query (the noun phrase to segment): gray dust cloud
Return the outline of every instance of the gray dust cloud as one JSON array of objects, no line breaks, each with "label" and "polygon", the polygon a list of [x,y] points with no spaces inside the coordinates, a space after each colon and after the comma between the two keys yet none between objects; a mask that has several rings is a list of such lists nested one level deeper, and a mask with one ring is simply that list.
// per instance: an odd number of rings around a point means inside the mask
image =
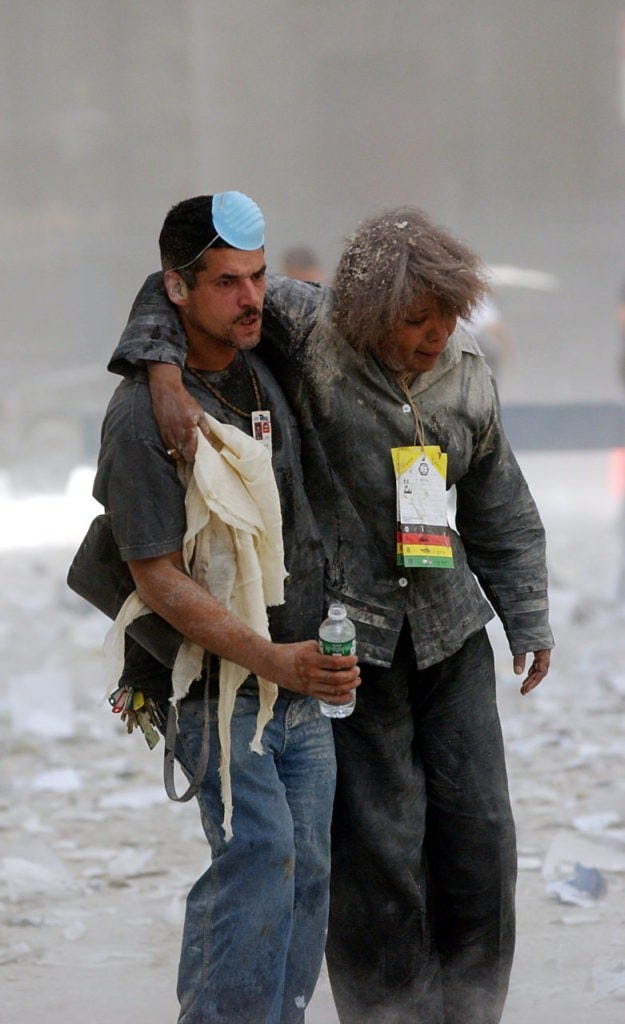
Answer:
[{"label": "gray dust cloud", "polygon": [[[519,947],[503,1024],[618,1024],[625,1000],[625,640],[625,479],[620,301],[625,279],[625,8],[624,0],[418,0],[258,0],[253,4],[200,0],[4,1],[0,39],[0,270],[3,385],[0,403],[0,570],[4,583],[0,612],[2,658],[0,738],[9,769],[0,801],[0,969],[5,1024],[83,1024],[86,1005],[92,1024],[165,1024],[176,1019],[175,980],[184,896],[207,858],[195,810],[168,804],[161,785],[161,755],[121,729],[102,700],[101,644],[108,625],[63,586],[68,563],[96,508],[89,498],[103,409],[116,382],[105,367],[143,279],[158,266],[157,236],[167,209],[187,196],[238,188],[254,197],[265,213],[268,269],[278,271],[288,248],[310,248],[328,282],[345,238],[359,221],[388,206],[417,205],[478,251],[490,269],[492,299],[472,325],[492,360],[514,444],[547,526],[555,647],[551,674],[536,694],[520,699],[505,640],[493,627],[501,708],[519,843]],[[337,1024],[325,971],[306,1019],[309,1024]]]}]

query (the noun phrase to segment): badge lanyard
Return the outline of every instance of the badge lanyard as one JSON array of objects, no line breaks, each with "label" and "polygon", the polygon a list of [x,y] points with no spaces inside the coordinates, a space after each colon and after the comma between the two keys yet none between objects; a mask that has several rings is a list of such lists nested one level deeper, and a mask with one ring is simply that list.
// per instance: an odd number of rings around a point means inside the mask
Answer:
[{"label": "badge lanyard", "polygon": [[415,435],[413,445],[391,449],[396,481],[397,515],[397,565],[404,567],[435,568],[453,568],[454,564],[447,515],[446,477],[447,467],[447,454],[438,446],[426,445],[421,417],[409,391],[408,382],[402,379],[401,384],[415,419]]},{"label": "badge lanyard", "polygon": [[257,377],[252,367],[245,361],[254,393],[257,408],[250,412],[240,409],[228,400],[196,369],[188,366],[186,368],[202,385],[216,397],[221,404],[243,418],[251,417],[252,434],[253,438],[258,441],[272,454],[272,436],[271,415],[270,411],[260,409],[261,401]]}]

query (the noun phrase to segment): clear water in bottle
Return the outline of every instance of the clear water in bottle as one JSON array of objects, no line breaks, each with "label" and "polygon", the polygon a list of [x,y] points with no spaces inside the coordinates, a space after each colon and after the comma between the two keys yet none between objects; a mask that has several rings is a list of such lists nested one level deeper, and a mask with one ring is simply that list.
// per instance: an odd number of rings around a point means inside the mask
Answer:
[{"label": "clear water in bottle", "polygon": [[[354,654],[356,649],[355,627],[352,621],[347,618],[347,613],[344,605],[338,602],[333,602],[328,609],[328,617],[321,624],[319,630],[319,644],[321,653],[333,655],[345,655]],[[337,705],[319,701],[320,709],[325,716],[335,718],[344,718],[350,715],[355,708],[356,694],[354,689],[345,703]]]}]

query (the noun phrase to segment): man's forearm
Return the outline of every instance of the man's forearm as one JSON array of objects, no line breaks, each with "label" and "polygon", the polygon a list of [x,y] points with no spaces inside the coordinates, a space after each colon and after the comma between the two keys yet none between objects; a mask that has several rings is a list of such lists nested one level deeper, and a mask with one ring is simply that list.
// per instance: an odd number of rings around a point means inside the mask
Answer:
[{"label": "man's forearm", "polygon": [[271,643],[250,629],[210,594],[166,558],[130,561],[129,566],[137,587],[138,593],[148,606],[190,640],[216,655],[230,660],[247,668],[253,673],[261,674],[267,666],[267,648],[272,647]]},{"label": "man's forearm", "polygon": [[347,693],[358,685],[359,670],[354,656],[321,655],[315,640],[278,644],[257,634],[182,571],[179,555],[128,562],[140,596],[147,605],[186,637],[206,650],[248,669],[251,673],[298,693],[335,703],[343,702]]}]

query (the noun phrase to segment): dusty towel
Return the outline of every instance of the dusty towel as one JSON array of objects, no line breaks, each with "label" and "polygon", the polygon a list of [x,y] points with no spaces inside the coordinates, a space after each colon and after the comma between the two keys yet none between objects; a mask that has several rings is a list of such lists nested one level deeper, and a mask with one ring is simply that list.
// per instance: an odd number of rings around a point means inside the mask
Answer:
[{"label": "dusty towel", "polygon": [[[205,413],[213,442],[209,443],[199,429],[197,451],[194,465],[179,464],[179,472],[186,486],[185,504],[187,523],[182,552],[186,572],[258,635],[269,638],[266,607],[283,603],[285,577],[280,503],[269,454],[263,446],[235,427],[221,423]],[[237,690],[249,673],[247,669],[221,659],[218,724],[221,752],[220,770],[226,839],[232,837],[232,796],[230,774],[230,723]],[[116,686],[123,667],[125,629],[133,619],[150,611],[135,591],[126,600],[105,640],[107,679]],[[205,649],[185,638],[180,647],[173,670],[172,704],[185,696],[191,684],[202,672]],[[270,719],[278,690],[275,684],[258,678],[260,706],[251,750],[263,754],[261,739],[264,727]]]}]

